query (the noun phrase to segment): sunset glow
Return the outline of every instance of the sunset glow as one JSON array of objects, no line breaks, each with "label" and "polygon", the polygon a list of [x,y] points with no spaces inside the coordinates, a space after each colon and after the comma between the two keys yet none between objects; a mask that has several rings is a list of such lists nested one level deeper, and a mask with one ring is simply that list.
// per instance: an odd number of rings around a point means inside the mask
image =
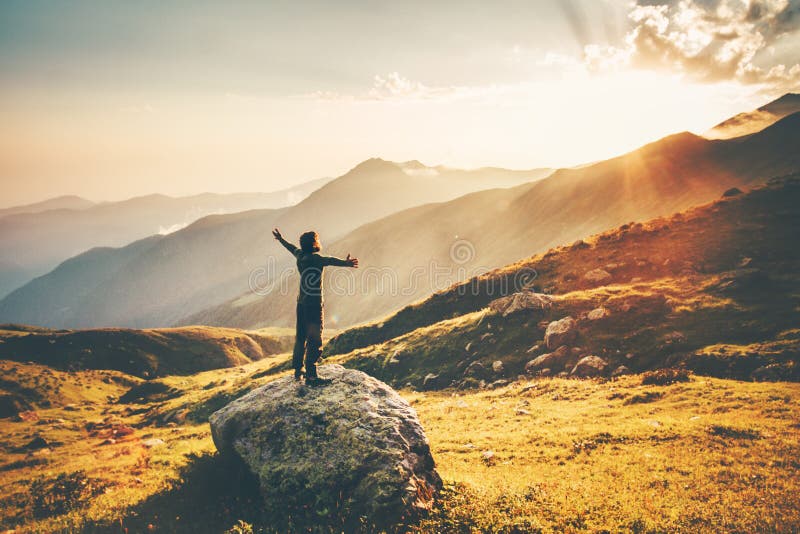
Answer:
[{"label": "sunset glow", "polygon": [[[424,18],[385,4],[347,9],[328,20],[329,9],[322,3],[305,14],[282,2],[228,12],[213,3],[190,10],[152,4],[129,5],[112,11],[82,1],[65,20],[66,6],[31,7],[25,3],[3,3],[0,42],[0,169],[5,205],[38,200],[48,195],[74,193],[96,200],[120,199],[156,190],[168,194],[274,190],[317,177],[338,175],[370,156],[462,167],[498,166],[520,168],[573,166],[609,157],[686,128],[699,134],[737,111],[754,108],[792,87],[798,78],[795,27],[769,33],[763,26],[726,23],[744,8],[740,2],[717,2],[717,27],[690,23],[700,14],[700,2],[674,2],[656,10],[613,0],[559,2],[542,0],[524,8],[514,5],[430,7]],[[741,38],[716,47],[710,34],[723,27],[740,32]],[[728,62],[733,54],[738,62],[727,79],[714,75],[711,65]],[[363,35],[363,39],[339,39],[340,33]],[[605,33],[595,31],[602,20]]]}]

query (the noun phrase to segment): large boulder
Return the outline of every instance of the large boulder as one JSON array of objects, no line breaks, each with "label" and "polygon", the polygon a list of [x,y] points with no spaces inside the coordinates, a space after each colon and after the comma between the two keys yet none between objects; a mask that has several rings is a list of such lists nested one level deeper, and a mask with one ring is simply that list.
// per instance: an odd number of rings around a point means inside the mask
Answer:
[{"label": "large boulder", "polygon": [[504,317],[512,313],[523,310],[536,310],[547,309],[552,306],[553,298],[549,295],[538,293],[531,291],[522,291],[503,297],[494,300],[489,303],[489,308],[493,311],[500,314]]},{"label": "large boulder", "polygon": [[552,350],[563,345],[569,345],[577,338],[577,326],[576,322],[570,315],[559,320],[549,323],[546,329],[544,339],[546,347]]},{"label": "large boulder", "polygon": [[319,368],[319,375],[332,381],[321,386],[309,387],[289,377],[278,379],[254,390],[212,414],[209,420],[213,441],[223,457],[241,460],[258,479],[267,513],[291,515],[294,520],[305,517],[312,521],[338,520],[356,526],[361,518],[378,527],[403,523],[429,507],[442,483],[437,473],[426,436],[413,408],[388,385],[362,372],[337,365],[324,365]]}]

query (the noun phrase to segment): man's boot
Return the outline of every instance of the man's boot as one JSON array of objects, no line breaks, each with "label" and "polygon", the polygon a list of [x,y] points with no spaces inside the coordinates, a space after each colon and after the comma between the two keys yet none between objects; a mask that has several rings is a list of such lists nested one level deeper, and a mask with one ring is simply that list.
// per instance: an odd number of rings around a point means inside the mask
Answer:
[{"label": "man's boot", "polygon": [[331,383],[332,381],[331,379],[327,379],[321,378],[317,375],[316,368],[316,364],[307,365],[306,384],[310,386],[319,386]]},{"label": "man's boot", "polygon": [[303,373],[301,369],[295,369],[294,374],[294,379],[295,381],[299,381],[302,379],[303,375]]}]

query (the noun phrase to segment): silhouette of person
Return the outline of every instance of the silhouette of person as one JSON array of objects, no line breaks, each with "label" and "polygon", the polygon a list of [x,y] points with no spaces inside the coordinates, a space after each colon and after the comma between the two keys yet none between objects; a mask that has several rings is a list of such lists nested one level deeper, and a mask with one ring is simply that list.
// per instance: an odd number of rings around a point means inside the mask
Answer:
[{"label": "silhouette of person", "polygon": [[317,385],[324,382],[317,376],[316,363],[320,356],[322,341],[323,311],[322,273],[325,266],[358,267],[358,258],[351,258],[349,253],[346,259],[319,255],[321,247],[318,234],[312,230],[300,235],[300,248],[282,238],[279,229],[274,228],[273,235],[286,249],[296,257],[298,269],[300,273],[300,284],[296,310],[296,336],[293,355],[294,380],[301,380],[305,354],[305,370],[306,384]]}]

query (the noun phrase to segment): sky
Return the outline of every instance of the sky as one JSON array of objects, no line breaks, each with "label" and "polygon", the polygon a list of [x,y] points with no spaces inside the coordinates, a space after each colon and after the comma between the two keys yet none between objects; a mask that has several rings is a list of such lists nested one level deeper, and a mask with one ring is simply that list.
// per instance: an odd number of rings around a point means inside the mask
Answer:
[{"label": "sky", "polygon": [[800,0],[539,0],[358,2],[272,1],[83,1],[3,0],[0,9],[0,207],[30,202],[64,194],[77,194],[98,202],[152,193],[183,195],[205,192],[272,191],[320,177],[338,176],[369,157],[466,168],[496,166],[520,169],[577,165],[618,155],[668,134],[686,130],[700,133],[733,114],[752,109],[800,86]]}]

